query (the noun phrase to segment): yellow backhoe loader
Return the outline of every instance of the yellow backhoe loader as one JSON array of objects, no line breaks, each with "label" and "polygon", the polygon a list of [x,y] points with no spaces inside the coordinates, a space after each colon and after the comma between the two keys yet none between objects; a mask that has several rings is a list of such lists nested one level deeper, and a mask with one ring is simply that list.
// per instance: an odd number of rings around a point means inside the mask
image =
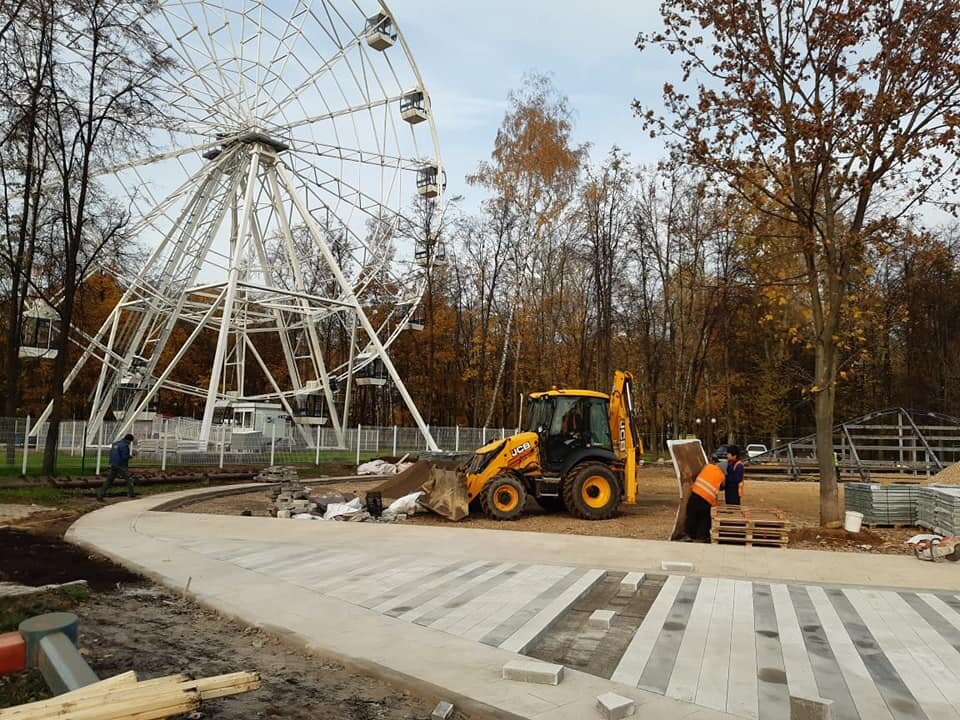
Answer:
[{"label": "yellow backhoe loader", "polygon": [[513,520],[522,513],[527,497],[531,494],[546,511],[566,511],[578,518],[597,520],[611,518],[621,503],[635,504],[637,495],[636,467],[638,456],[644,452],[634,416],[632,394],[633,376],[627,372],[616,371],[611,394],[587,390],[557,389],[530,394],[526,414],[526,430],[503,440],[494,441],[478,449],[465,468],[467,499],[472,512],[481,511],[493,519]]}]

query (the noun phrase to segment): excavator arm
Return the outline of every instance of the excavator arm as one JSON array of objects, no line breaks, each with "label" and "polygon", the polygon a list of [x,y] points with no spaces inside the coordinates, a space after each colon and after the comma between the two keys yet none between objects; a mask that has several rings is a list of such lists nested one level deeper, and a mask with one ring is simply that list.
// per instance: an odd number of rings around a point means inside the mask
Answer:
[{"label": "excavator arm", "polygon": [[624,464],[625,504],[636,505],[637,495],[637,478],[636,474],[638,458],[643,452],[643,446],[636,420],[632,395],[633,377],[631,373],[617,370],[614,375],[613,387],[610,395],[609,414],[609,423],[614,442],[615,453]]}]

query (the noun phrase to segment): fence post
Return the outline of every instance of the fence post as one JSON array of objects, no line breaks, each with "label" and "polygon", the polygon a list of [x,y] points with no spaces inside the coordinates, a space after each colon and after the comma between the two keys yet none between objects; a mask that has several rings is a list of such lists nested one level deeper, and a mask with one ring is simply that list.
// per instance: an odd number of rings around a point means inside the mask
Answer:
[{"label": "fence post", "polygon": [[162,473],[166,471],[167,452],[168,432],[168,426],[169,420],[165,418],[163,422],[162,430],[163,434],[162,441],[161,468]]},{"label": "fence post", "polygon": [[359,467],[360,461],[360,450],[361,434],[362,426],[358,424],[357,428],[356,447],[356,463]]},{"label": "fence post", "polygon": [[219,457],[219,469],[223,469],[224,465],[225,443],[225,438],[226,424],[221,425]]},{"label": "fence post", "polygon": [[317,425],[316,440],[315,465],[318,467],[320,460],[321,434],[322,430],[321,426]]},{"label": "fence post", "polygon": [[486,445],[486,426],[482,426],[482,438],[481,447]]},{"label": "fence post", "polygon": [[379,444],[380,432],[380,428],[381,427],[377,426],[375,432],[375,452],[379,455]]},{"label": "fence post", "polygon": [[394,424],[393,429],[392,455],[392,456],[396,457],[397,453],[397,426]]},{"label": "fence post", "polygon": [[76,420],[74,419],[71,424],[71,439],[70,443],[71,447],[71,457],[75,456],[76,442],[75,444],[76,434]]},{"label": "fence post", "polygon": [[273,466],[275,463],[275,450],[276,420],[271,425],[271,441],[270,462],[270,466]]},{"label": "fence post", "polygon": [[101,421],[99,429],[99,442],[97,443],[95,475],[99,476],[101,467],[101,455],[103,440],[103,429],[105,423]]},{"label": "fence post", "polygon": [[22,475],[26,477],[27,471],[27,465],[29,449],[29,435],[31,427],[31,418],[29,414],[26,419],[26,426],[24,434],[24,446],[22,462]]},{"label": "fence post", "polygon": [[501,440],[505,439],[505,429],[503,428],[501,428]]},{"label": "fence post", "polygon": [[460,446],[460,427],[457,423],[455,434],[455,452],[459,452]]}]

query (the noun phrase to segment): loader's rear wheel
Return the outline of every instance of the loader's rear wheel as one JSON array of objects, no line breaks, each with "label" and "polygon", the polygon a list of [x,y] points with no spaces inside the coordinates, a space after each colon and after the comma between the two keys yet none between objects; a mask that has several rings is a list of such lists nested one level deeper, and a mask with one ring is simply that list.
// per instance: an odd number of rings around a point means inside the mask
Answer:
[{"label": "loader's rear wheel", "polygon": [[566,506],[562,497],[563,496],[545,496],[545,497],[536,497],[537,502],[543,510],[549,513],[565,512]]},{"label": "loader's rear wheel", "polygon": [[590,520],[602,520],[612,517],[620,503],[620,494],[619,485],[615,473],[607,467],[598,463],[588,463],[573,470],[563,483],[563,497],[567,510],[575,517]]},{"label": "loader's rear wheel", "polygon": [[509,475],[498,475],[493,477],[481,493],[481,503],[485,514],[493,519],[502,520],[514,520],[522,513],[526,500],[526,491],[520,481]]}]

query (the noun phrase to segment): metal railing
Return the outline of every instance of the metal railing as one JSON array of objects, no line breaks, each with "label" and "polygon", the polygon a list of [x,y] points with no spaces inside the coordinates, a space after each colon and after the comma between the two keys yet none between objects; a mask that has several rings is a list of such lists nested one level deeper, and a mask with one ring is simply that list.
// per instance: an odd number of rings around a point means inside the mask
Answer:
[{"label": "metal railing", "polygon": [[[201,421],[190,418],[158,418],[138,420],[130,431],[135,437],[131,466],[168,468],[202,466],[214,467],[286,464],[318,464],[325,461],[357,462],[377,456],[398,456],[425,452],[428,446],[417,427],[360,425],[344,430],[342,444],[338,444],[335,432],[331,427],[302,426],[285,423],[268,423],[256,430],[227,425],[214,425],[209,439],[205,444],[201,438]],[[95,437],[90,437],[86,420],[65,420],[59,427],[57,473],[69,475],[99,474],[107,469],[110,446],[119,436],[121,421],[103,422]],[[39,473],[47,440],[48,424],[34,425],[30,417],[22,418],[0,418],[0,467],[7,476]],[[516,430],[507,428],[454,427],[429,427],[438,447],[447,452],[470,452],[495,439],[503,438]]]}]

